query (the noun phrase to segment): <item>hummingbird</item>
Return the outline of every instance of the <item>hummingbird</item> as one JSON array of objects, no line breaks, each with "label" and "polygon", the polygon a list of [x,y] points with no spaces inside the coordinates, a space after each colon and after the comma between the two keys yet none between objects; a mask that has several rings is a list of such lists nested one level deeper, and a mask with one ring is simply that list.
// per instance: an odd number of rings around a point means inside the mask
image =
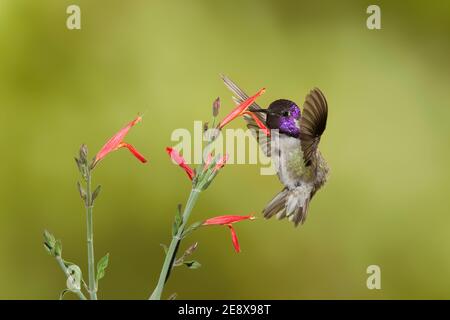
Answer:
[{"label": "hummingbird", "polygon": [[[329,167],[318,148],[321,137],[326,127],[328,108],[326,98],[320,89],[314,87],[306,96],[302,109],[293,101],[285,99],[274,100],[265,110],[255,103],[248,108],[271,132],[270,137],[259,134],[259,127],[251,116],[247,115],[244,116],[247,126],[257,140],[263,152],[272,159],[273,165],[280,181],[285,186],[265,207],[262,213],[267,220],[275,215],[278,219],[288,218],[296,226],[304,223],[308,213],[309,204],[317,191],[326,183],[329,172]],[[237,105],[250,97],[228,77],[221,75],[223,81],[233,94],[233,100]]]}]

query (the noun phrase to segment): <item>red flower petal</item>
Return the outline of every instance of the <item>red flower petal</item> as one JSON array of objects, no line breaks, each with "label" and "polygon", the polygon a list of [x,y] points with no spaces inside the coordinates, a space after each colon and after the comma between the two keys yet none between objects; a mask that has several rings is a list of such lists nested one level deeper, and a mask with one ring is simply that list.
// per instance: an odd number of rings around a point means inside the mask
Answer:
[{"label": "red flower petal", "polygon": [[248,220],[246,219],[252,220],[256,218],[252,215],[243,216],[235,215],[221,215],[223,216],[219,216],[208,219],[204,221],[203,225],[227,225],[244,220]]},{"label": "red flower petal", "polygon": [[250,106],[250,105],[254,103],[256,99],[260,96],[265,93],[265,88],[261,88],[256,94],[249,98],[244,101],[236,107],[221,121],[219,125],[219,129],[221,129],[227,124],[233,120],[237,117],[243,114]]},{"label": "red flower petal", "polygon": [[121,143],[120,146],[121,147],[129,148],[127,149],[139,160],[143,163],[146,163],[147,161],[144,156],[140,153],[131,145],[127,143]]},{"label": "red flower petal", "polygon": [[251,220],[255,219],[253,215],[244,216],[232,215],[225,215],[223,216],[219,216],[212,218],[208,219],[204,221],[203,225],[225,225],[229,228],[231,232],[233,245],[235,249],[238,254],[240,252],[240,248],[237,236],[232,224],[236,222],[249,219]]},{"label": "red flower petal", "polygon": [[251,116],[255,121],[258,126],[266,135],[266,136],[270,136],[270,131],[263,123],[253,112],[248,111],[244,113],[247,114]]},{"label": "red flower petal", "polygon": [[189,167],[186,163],[185,159],[174,149],[170,147],[168,147],[167,146],[166,151],[174,162],[184,169],[190,180],[192,180],[195,174],[192,168]]},{"label": "red flower petal", "polygon": [[194,180],[193,179],[195,175],[194,170],[192,168],[185,164],[183,164],[179,166],[182,167],[188,176],[190,180]]},{"label": "red flower petal", "polygon": [[181,164],[185,163],[185,159],[174,149],[170,147],[166,147],[166,151],[170,157],[177,165],[181,165]]},{"label": "red flower petal", "polygon": [[240,246],[238,240],[237,235],[232,225],[228,225],[228,226],[231,232],[233,245],[235,249],[235,250],[238,254],[241,250],[240,251]]},{"label": "red flower petal", "polygon": [[94,161],[93,166],[94,166],[100,161],[108,154],[111,152],[116,150],[121,147],[120,145],[122,142],[124,138],[132,127],[143,119],[141,118],[143,117],[139,116],[137,118],[132,121],[124,127],[117,133],[106,142],[106,143],[97,154]]}]

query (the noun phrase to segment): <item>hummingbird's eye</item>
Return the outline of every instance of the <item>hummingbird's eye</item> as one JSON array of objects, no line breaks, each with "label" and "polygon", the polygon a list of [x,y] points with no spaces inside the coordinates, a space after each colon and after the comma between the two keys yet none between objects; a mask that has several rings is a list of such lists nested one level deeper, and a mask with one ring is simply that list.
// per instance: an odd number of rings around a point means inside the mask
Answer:
[{"label": "hummingbird's eye", "polygon": [[289,116],[289,112],[288,111],[284,111],[282,114],[282,116],[287,117]]}]

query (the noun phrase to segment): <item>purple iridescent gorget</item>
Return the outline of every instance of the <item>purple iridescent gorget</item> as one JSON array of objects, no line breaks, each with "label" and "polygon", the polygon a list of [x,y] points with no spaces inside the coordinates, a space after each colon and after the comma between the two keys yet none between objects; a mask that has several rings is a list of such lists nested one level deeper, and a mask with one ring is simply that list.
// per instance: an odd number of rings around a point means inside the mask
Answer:
[{"label": "purple iridescent gorget", "polygon": [[287,134],[293,137],[298,137],[300,133],[298,122],[301,116],[301,113],[299,108],[296,104],[292,104],[290,108],[289,116],[284,116],[280,117],[280,123],[279,128],[280,132]]}]

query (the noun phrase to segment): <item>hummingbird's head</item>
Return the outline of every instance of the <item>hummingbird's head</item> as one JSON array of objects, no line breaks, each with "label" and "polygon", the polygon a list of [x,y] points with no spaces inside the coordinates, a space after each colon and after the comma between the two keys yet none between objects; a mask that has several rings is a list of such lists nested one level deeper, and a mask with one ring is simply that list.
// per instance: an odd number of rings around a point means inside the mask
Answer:
[{"label": "hummingbird's head", "polygon": [[300,131],[300,126],[299,121],[301,114],[300,110],[296,103],[292,101],[284,99],[280,99],[273,102],[269,105],[268,109],[262,111],[267,114],[266,122],[269,129],[278,129],[280,133],[282,133],[296,138],[299,137]]}]

